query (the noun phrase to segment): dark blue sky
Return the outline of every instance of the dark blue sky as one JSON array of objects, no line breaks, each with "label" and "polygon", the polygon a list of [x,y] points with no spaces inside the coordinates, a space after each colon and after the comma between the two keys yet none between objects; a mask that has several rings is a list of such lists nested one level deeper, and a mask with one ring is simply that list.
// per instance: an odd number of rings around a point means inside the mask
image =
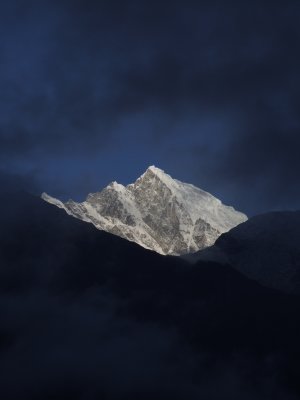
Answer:
[{"label": "dark blue sky", "polygon": [[299,92],[300,88],[300,5],[298,1],[163,1],[94,1],[64,0],[34,1],[12,0],[0,4],[0,169],[6,172],[23,175],[38,182],[40,190],[62,198],[84,199],[86,193],[98,190],[113,180],[128,183],[136,179],[149,165],[154,164],[179,179],[195,184],[250,215],[274,209],[299,208],[300,136]]}]

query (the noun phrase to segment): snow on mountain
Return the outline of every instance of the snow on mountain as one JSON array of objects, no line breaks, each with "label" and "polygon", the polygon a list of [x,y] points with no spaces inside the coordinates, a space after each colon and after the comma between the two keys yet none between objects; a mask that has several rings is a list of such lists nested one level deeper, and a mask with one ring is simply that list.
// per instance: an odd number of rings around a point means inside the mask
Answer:
[{"label": "snow on mountain", "polygon": [[64,203],[44,193],[41,197],[46,201],[63,209],[69,214],[84,221],[94,224],[97,228],[120,236],[161,254],[179,255],[194,252],[213,245],[217,238],[224,232],[247,220],[247,216],[226,205],[210,194],[190,184],[180,182],[154,166],[150,166],[143,175],[132,184],[125,186],[114,181],[101,191],[89,194],[84,202],[78,203],[71,200]]}]

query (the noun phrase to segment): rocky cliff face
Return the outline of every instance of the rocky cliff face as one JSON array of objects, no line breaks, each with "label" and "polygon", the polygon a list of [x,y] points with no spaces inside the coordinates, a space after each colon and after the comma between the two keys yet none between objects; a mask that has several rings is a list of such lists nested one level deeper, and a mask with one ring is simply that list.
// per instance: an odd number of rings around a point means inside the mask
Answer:
[{"label": "rocky cliff face", "polygon": [[183,183],[171,177],[159,168],[152,166],[134,183],[126,186],[113,182],[101,191],[96,193],[90,194],[84,202],[77,203],[71,200],[65,203],[53,198],[45,193],[41,194],[43,199],[63,209],[69,214],[84,221],[94,224],[98,229],[106,231],[135,242],[144,247],[165,255],[180,255],[197,251],[212,245],[221,234],[229,230],[247,219],[245,215],[236,211],[231,207],[223,205],[220,200],[208,193],[190,184]]}]

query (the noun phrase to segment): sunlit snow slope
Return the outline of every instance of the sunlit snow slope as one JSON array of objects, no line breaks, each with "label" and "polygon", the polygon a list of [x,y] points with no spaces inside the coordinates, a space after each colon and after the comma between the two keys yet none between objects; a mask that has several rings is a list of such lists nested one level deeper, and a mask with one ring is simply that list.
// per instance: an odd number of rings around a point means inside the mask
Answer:
[{"label": "sunlit snow slope", "polygon": [[84,202],[78,204],[72,200],[64,203],[44,193],[41,195],[44,200],[63,209],[69,214],[84,221],[94,224],[98,229],[106,231],[135,242],[144,247],[165,255],[180,255],[197,251],[212,245],[220,235],[246,220],[247,216],[235,210],[231,207],[225,205],[219,200],[210,194],[190,184],[183,183],[173,178],[160,169],[151,165],[142,176],[137,179],[135,183],[126,186],[113,182],[101,191],[96,193],[90,194]]}]

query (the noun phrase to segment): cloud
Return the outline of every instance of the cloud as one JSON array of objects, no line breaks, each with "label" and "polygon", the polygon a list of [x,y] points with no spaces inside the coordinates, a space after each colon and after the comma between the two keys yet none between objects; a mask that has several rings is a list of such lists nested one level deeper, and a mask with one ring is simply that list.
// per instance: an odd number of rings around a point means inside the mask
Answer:
[{"label": "cloud", "polygon": [[[98,3],[66,0],[61,2],[13,2],[9,5],[1,5],[2,55],[0,87],[2,102],[0,113],[0,162],[9,168],[21,170],[23,164],[45,171],[42,175],[46,187],[49,176],[61,187],[69,185],[69,175],[62,172],[58,178],[54,167],[55,162],[83,169],[87,159],[91,160],[91,181],[98,179],[99,158],[103,159],[102,171],[108,158],[114,160],[119,153],[127,154],[127,163],[132,160],[132,151],[138,160],[148,157],[143,143],[147,143],[150,150],[170,172],[178,170],[178,154],[182,159],[181,167],[187,180],[194,177],[196,183],[250,214],[280,207],[299,207],[295,172],[299,167],[294,150],[298,145],[299,118],[298,114],[299,70],[299,7],[292,1],[272,3],[272,7],[266,2],[237,3],[177,1],[160,4],[133,1],[123,2],[118,1]],[[246,192],[248,181],[259,191],[259,196],[250,198]],[[211,121],[220,121],[218,129],[206,124],[208,115]],[[140,141],[132,142],[131,137],[132,130],[140,136]],[[188,144],[183,143],[186,136],[191,137]],[[119,136],[124,138],[120,149]],[[189,125],[189,131],[179,128]],[[174,148],[175,157],[169,153]]]}]

